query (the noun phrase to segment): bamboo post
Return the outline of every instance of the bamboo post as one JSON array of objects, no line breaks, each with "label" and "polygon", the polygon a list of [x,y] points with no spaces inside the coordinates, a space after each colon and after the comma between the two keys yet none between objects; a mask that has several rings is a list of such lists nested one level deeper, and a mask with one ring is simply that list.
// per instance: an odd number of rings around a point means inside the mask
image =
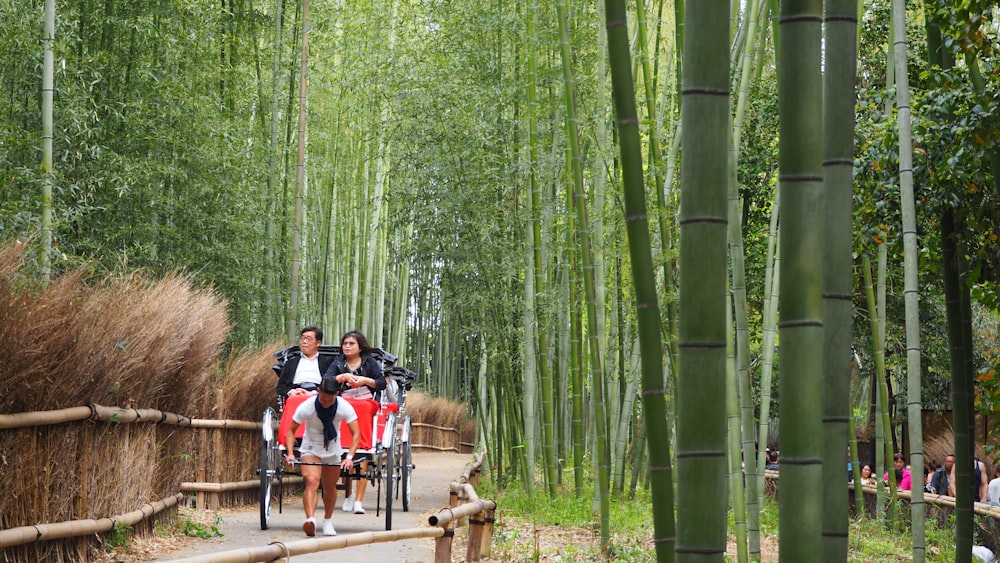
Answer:
[{"label": "bamboo post", "polygon": [[477,561],[481,559],[481,553],[482,537],[484,525],[483,513],[481,512],[475,515],[470,515],[468,519],[469,523],[466,556],[466,561]]},{"label": "bamboo post", "polygon": [[444,534],[435,540],[435,563],[451,563],[452,545],[455,532],[454,521],[449,521],[443,525]]},{"label": "bamboo post", "polygon": [[[213,460],[224,451],[223,438],[223,432],[219,430],[212,430],[212,458]],[[224,409],[224,401],[225,397],[223,388],[219,388],[216,392],[214,409],[216,417],[221,417]],[[221,505],[221,496],[219,492],[210,492],[208,496],[209,510],[217,510]],[[212,463],[212,481],[225,481],[225,476],[221,474],[224,464]]]},{"label": "bamboo post", "polygon": [[[225,432],[221,430],[217,429],[212,431],[214,436],[212,456],[214,461],[225,452]],[[230,467],[231,464],[225,463],[213,463],[213,473],[215,481],[224,481],[228,480]],[[215,416],[220,419],[225,411],[225,390],[221,386],[217,391],[216,398]],[[221,508],[221,499],[220,495],[215,495],[215,504],[212,509]]]},{"label": "bamboo post", "polygon": [[483,536],[485,541],[482,542],[481,554],[483,558],[489,558],[491,555],[492,549],[492,542],[495,519],[495,508],[484,510],[484,523]]},{"label": "bamboo post", "polygon": [[[496,509],[496,503],[491,500],[483,500],[477,499],[453,508],[445,508],[428,518],[428,524],[433,527],[443,528],[448,539],[447,545],[439,539],[436,551],[435,563],[450,563],[451,551],[451,543],[456,525],[461,519],[482,513],[487,510]],[[470,533],[470,541],[478,541],[471,537],[477,534]],[[454,491],[459,488],[453,483],[452,490]]]},{"label": "bamboo post", "polygon": [[[469,520],[472,516],[471,514],[467,515],[461,515],[455,525],[460,528],[469,525]],[[458,499],[460,505],[464,503],[470,501],[468,496],[463,489],[459,493]]]},{"label": "bamboo post", "polygon": [[[79,465],[77,469],[77,473],[80,485],[80,493],[76,501],[76,514],[87,514],[89,508],[87,503],[90,502],[91,497],[90,486],[92,466],[92,456],[86,455],[78,455]],[[84,428],[78,434],[80,442],[79,452],[92,452],[94,447],[92,437],[93,428]]]},{"label": "bamboo post", "polygon": [[[198,430],[199,438],[199,466],[197,471],[198,481],[203,482],[208,481],[207,476],[208,470],[207,466],[208,462],[208,437],[206,428]],[[198,491],[196,494],[196,505],[199,510],[203,510],[207,508],[206,502],[207,496],[205,491]]]}]

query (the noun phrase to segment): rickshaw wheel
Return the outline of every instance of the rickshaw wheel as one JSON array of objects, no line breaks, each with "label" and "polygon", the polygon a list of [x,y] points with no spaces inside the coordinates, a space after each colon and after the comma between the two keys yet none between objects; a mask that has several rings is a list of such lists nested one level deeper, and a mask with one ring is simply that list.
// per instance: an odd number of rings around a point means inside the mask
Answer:
[{"label": "rickshaw wheel", "polygon": [[276,462],[276,450],[274,436],[274,411],[271,407],[264,411],[262,422],[262,431],[263,439],[259,472],[260,478],[260,522],[262,530],[267,530],[269,526],[274,474]]},{"label": "rickshaw wheel", "polygon": [[411,444],[409,438],[410,420],[408,416],[404,419],[403,425],[402,442],[402,451],[400,467],[400,485],[401,489],[402,505],[404,512],[408,512],[410,507],[411,485],[412,455]]}]

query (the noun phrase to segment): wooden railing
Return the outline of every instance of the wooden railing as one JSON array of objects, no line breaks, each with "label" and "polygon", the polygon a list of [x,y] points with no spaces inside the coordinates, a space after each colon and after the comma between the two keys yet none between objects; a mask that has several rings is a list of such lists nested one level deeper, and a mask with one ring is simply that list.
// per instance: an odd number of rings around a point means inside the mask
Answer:
[{"label": "wooden railing", "polygon": [[[92,404],[82,406],[47,411],[0,414],[0,442],[13,446],[54,441],[70,451],[86,452],[69,471],[60,471],[71,479],[69,484],[58,483],[47,469],[49,449],[43,448],[27,453],[33,465],[20,464],[9,453],[3,468],[4,487],[11,492],[38,492],[36,475],[42,467],[48,484],[59,498],[73,497],[68,510],[56,511],[41,503],[48,518],[33,516],[32,505],[10,494],[0,499],[0,557],[9,563],[40,560],[42,551],[50,555],[56,550],[69,559],[86,553],[94,538],[122,526],[135,527],[138,534],[153,530],[155,516],[181,502],[208,509],[242,505],[255,500],[260,479],[251,479],[257,466],[256,454],[238,464],[231,459],[259,449],[261,423],[242,420],[197,419],[153,409],[118,408]],[[143,472],[156,475],[129,475],[123,464],[105,464],[107,459],[120,457],[124,444],[129,444],[126,454],[143,460]],[[98,490],[88,490],[96,480],[102,483],[101,492],[141,489],[140,495],[113,494],[114,502],[98,500],[103,510],[92,506]],[[370,541],[392,541],[398,537],[394,532],[372,534]],[[453,433],[457,444],[458,430],[433,427],[435,432]],[[141,478],[142,487],[129,487],[132,478]],[[290,483],[301,481],[299,477],[288,477]],[[46,541],[51,545],[34,547]]]},{"label": "wooden railing", "polygon": [[494,516],[496,505],[495,501],[479,499],[475,489],[480,473],[482,458],[481,453],[449,487],[449,508],[444,509],[429,517],[428,522],[429,526],[399,530],[357,533],[339,537],[317,538],[236,549],[172,560],[168,563],[243,563],[268,562],[323,551],[331,551],[354,546],[423,538],[435,538],[435,563],[451,563],[455,528],[463,525],[466,520],[469,527],[465,558],[467,562],[478,561],[491,555]]}]

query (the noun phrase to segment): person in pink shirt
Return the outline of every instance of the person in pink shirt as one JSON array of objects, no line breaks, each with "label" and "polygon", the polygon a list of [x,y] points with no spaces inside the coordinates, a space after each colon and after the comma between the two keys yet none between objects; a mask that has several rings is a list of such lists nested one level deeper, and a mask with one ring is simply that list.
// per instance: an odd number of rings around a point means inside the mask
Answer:
[{"label": "person in pink shirt", "polygon": [[[906,467],[904,455],[897,453],[894,456],[894,468],[897,486],[899,489],[906,490],[912,490],[912,479],[910,469]],[[889,475],[887,471],[884,476],[884,480],[887,484]]]}]

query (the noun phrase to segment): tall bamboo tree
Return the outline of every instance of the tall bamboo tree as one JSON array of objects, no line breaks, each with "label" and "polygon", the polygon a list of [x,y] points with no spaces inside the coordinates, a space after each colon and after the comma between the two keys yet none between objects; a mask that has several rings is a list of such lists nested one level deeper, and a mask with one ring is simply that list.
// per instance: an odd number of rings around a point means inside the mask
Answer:
[{"label": "tall bamboo tree", "polygon": [[780,424],[782,471],[782,493],[779,498],[781,534],[780,557],[783,561],[807,561],[816,558],[816,548],[821,545],[822,517],[822,488],[815,486],[823,480],[822,401],[823,345],[822,305],[822,142],[822,82],[820,68],[822,5],[819,0],[791,0],[781,3],[781,34],[779,87],[781,223],[782,286],[780,296],[781,385]]},{"label": "tall bamboo tree", "polygon": [[[753,401],[750,390],[750,346],[744,246],[738,171],[743,123],[748,96],[749,83],[754,59],[753,45],[756,41],[758,8],[761,2],[751,1],[748,14],[740,27],[744,40],[739,56],[740,66],[737,100],[733,120],[729,175],[729,241],[735,328],[735,361],[741,418],[740,431],[742,454],[748,479],[746,489],[746,511],[750,557],[760,558],[760,509],[759,470],[757,455],[759,438],[755,436]],[[734,508],[740,505],[734,498]]]},{"label": "tall bamboo tree", "polygon": [[52,234],[53,152],[53,105],[54,83],[54,63],[53,44],[55,40],[55,0],[45,0],[44,9],[43,63],[42,100],[42,167],[40,224],[41,234],[40,271],[44,282],[48,282],[51,274]]},{"label": "tall bamboo tree", "polygon": [[[770,427],[771,411],[772,382],[778,310],[778,291],[780,287],[780,267],[779,240],[780,234],[778,222],[780,207],[780,193],[776,188],[772,203],[770,218],[765,270],[764,298],[762,310],[762,329],[763,335],[761,347],[762,362],[760,385],[760,418],[758,436],[762,443],[758,453],[758,468],[764,468]],[[759,470],[758,483],[758,491],[764,491],[764,472]],[[752,553],[751,556],[760,556]]]},{"label": "tall bamboo tree", "polygon": [[302,9],[302,27],[298,125],[295,208],[292,230],[291,267],[289,293],[289,310],[287,332],[287,338],[291,341],[296,333],[298,322],[298,307],[300,292],[300,283],[299,276],[302,257],[303,203],[306,178],[306,144],[308,64],[309,56],[309,0],[303,0]]},{"label": "tall bamboo tree", "polygon": [[718,0],[693,3],[686,7],[683,77],[680,253],[679,380],[677,407],[678,481],[683,484],[678,491],[678,534],[676,551],[680,561],[723,560],[726,544],[726,419],[717,406],[716,391],[725,388],[726,317],[724,296],[727,273],[727,199],[729,126],[729,2]]},{"label": "tall bamboo tree", "polygon": [[[825,4],[824,22],[826,51],[824,80],[823,149],[824,190],[823,309],[824,340],[823,413],[824,466],[823,471],[823,557],[828,563],[846,561],[848,553],[849,506],[844,494],[848,479],[845,469],[847,442],[853,438],[850,398],[853,279],[852,228],[854,122],[857,30],[856,3],[852,0],[828,0]],[[856,494],[860,494],[860,481],[856,481]]]},{"label": "tall bamboo tree", "polygon": [[267,238],[265,262],[268,266],[264,274],[265,284],[265,318],[264,325],[268,331],[281,327],[281,323],[275,323],[275,317],[279,318],[280,300],[275,290],[277,273],[275,258],[275,216],[278,203],[280,172],[278,163],[281,97],[280,93],[283,43],[283,24],[284,4],[283,0],[275,0],[274,11],[274,45],[272,58],[270,122],[268,152],[268,171],[265,197],[267,202]]},{"label": "tall bamboo tree", "polygon": [[670,461],[670,428],[667,423],[662,363],[663,351],[660,336],[660,318],[649,232],[643,175],[642,150],[640,143],[627,31],[627,16],[624,0],[605,0],[605,14],[616,121],[618,131],[624,189],[625,213],[633,280],[635,288],[643,389],[642,400],[650,463],[650,478],[653,496],[654,537],[658,562],[669,562],[674,560],[675,527],[673,507],[673,488]]},{"label": "tall bamboo tree", "polygon": [[942,216],[940,228],[945,298],[952,377],[953,428],[954,433],[956,462],[955,469],[956,515],[955,563],[972,563],[971,551],[974,533],[971,462],[974,457],[974,438],[970,432],[970,422],[973,418],[968,399],[971,394],[970,385],[971,380],[970,367],[966,361],[967,345],[965,310],[968,302],[968,289],[962,287],[963,283],[961,275],[966,270],[955,209],[946,209]]},{"label": "tall bamboo tree", "polygon": [[[741,440],[743,433],[741,429],[737,368],[737,357],[734,333],[730,332],[727,343],[726,409],[728,422],[727,427],[729,473],[729,486],[732,502],[735,541],[738,563],[745,563],[749,560],[747,536],[747,515],[745,483],[757,481],[752,474],[748,474],[749,479],[745,479],[742,465]],[[733,326],[731,292],[723,297],[727,302],[727,325]]]},{"label": "tall bamboo tree", "polygon": [[[974,455],[974,438],[970,430],[974,420],[969,401],[971,395],[972,375],[968,359],[972,353],[969,347],[972,335],[966,336],[966,327],[969,320],[965,315],[969,301],[969,289],[963,278],[967,271],[961,234],[962,219],[959,211],[947,202],[942,210],[939,226],[944,294],[948,332],[949,352],[952,381],[951,397],[953,413],[954,451],[956,455],[955,477],[956,491],[964,491],[956,497],[956,563],[970,563],[974,529],[972,497],[969,491],[972,478],[971,466]],[[926,1],[927,16],[925,20],[927,43],[927,60],[933,69],[948,70],[954,68],[954,55],[943,40],[939,17],[944,13],[952,10],[940,0]]]},{"label": "tall bamboo tree", "polygon": [[572,67],[572,56],[566,6],[563,0],[556,2],[560,34],[560,54],[563,72],[563,94],[566,107],[566,127],[570,153],[570,167],[572,178],[573,205],[577,223],[577,234],[580,248],[579,261],[583,273],[586,303],[588,348],[591,366],[592,390],[592,402],[595,412],[593,427],[596,440],[596,486],[598,493],[601,546],[602,552],[606,551],[610,539],[609,522],[609,499],[608,432],[605,414],[605,403],[603,369],[599,339],[596,283],[593,262],[593,250],[589,225],[586,196],[584,189],[583,167],[576,116],[576,100]]},{"label": "tall bamboo tree", "polygon": [[[876,363],[872,377],[875,400],[876,454],[876,472],[891,463],[893,456],[893,443],[888,404],[889,398],[885,364],[885,309],[884,284],[886,268],[886,247],[884,243],[879,248],[878,283],[873,285],[871,270],[870,259],[866,254],[862,260],[862,264],[868,308],[871,313],[870,322],[872,337],[872,352]],[[882,521],[886,516],[885,506],[889,508],[889,518],[894,517],[895,471],[889,471],[888,496],[883,495],[885,490],[882,479],[878,481],[876,496],[876,516]]]},{"label": "tall bamboo tree", "polygon": [[[524,373],[523,404],[525,437],[526,441],[524,446],[527,465],[534,470],[537,441],[537,410],[536,406],[538,382],[537,373],[536,331],[538,327],[536,320],[536,304],[535,297],[538,293],[535,288],[537,280],[534,256],[540,249],[540,242],[536,242],[534,225],[537,221],[537,194],[529,193],[526,199],[529,227],[525,232],[525,271],[523,312],[524,334]],[[528,103],[528,116],[529,144],[533,142],[534,131],[533,127],[532,104]],[[528,166],[530,170],[529,190],[535,191],[537,180],[533,170],[534,159],[529,159]],[[534,479],[528,478],[523,483],[526,492],[530,497],[534,491]],[[529,69],[529,84],[533,81]],[[533,92],[533,87],[529,85],[529,90]],[[533,55],[529,55],[529,60],[533,59]]]},{"label": "tall bamboo tree", "polygon": [[[896,37],[894,57],[895,65],[897,118],[899,138],[899,174],[904,254],[904,298],[906,334],[907,388],[907,413],[910,449],[910,466],[915,470],[924,466],[921,393],[920,329],[918,290],[919,250],[917,244],[917,235],[913,171],[913,148],[908,68],[906,21],[906,8],[904,0],[893,0],[893,25]],[[924,529],[925,507],[923,489],[919,484],[911,488],[911,522],[913,554],[913,563],[924,562],[926,547]]]},{"label": "tall bamboo tree", "polygon": [[[540,390],[542,422],[542,449],[544,457],[545,480],[550,496],[556,493],[556,462],[554,438],[553,385],[547,359],[549,348],[546,323],[538,321],[544,308],[545,283],[546,279],[543,258],[541,191],[537,175],[539,160],[537,121],[538,101],[537,96],[539,39],[537,35],[539,3],[535,0],[530,3],[526,21],[526,29],[529,47],[526,64],[528,77],[526,114],[528,134],[529,180],[528,184],[529,224],[528,234],[531,250],[527,272],[532,278],[532,291],[525,306],[531,330],[526,332],[526,355],[530,353],[531,357],[526,359],[527,366],[534,369],[524,374],[534,400],[538,398]],[[532,436],[529,440],[529,464],[535,459],[532,446],[536,439]],[[526,422],[533,421],[536,415],[526,412]],[[534,431],[535,424],[526,428],[526,436]],[[537,412],[539,407],[531,407]],[[526,408],[532,405],[526,402]]]}]

